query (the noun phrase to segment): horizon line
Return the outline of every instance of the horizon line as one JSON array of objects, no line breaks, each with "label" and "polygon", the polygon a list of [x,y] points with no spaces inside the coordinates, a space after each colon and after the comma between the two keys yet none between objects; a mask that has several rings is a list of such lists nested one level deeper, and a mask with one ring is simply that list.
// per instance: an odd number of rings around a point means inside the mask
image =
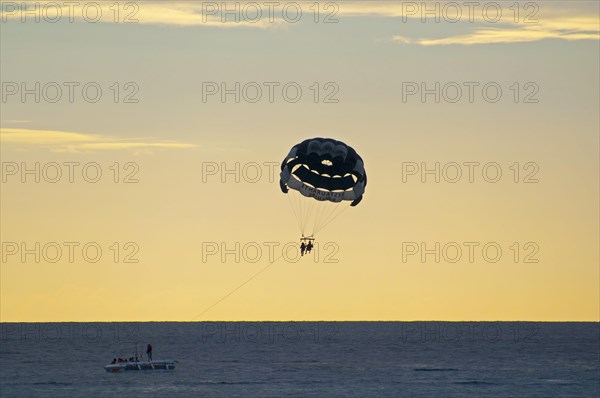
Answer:
[{"label": "horizon line", "polygon": [[338,323],[406,323],[429,322],[462,323],[474,322],[481,323],[506,323],[510,322],[533,323],[600,323],[600,320],[462,320],[458,321],[454,320],[288,320],[284,321],[280,320],[205,320],[198,321],[194,320],[171,320],[149,321],[124,321],[120,320],[116,321],[0,321],[0,324],[31,323],[204,323],[211,322],[215,323],[219,322],[240,323],[289,323],[293,322],[300,323],[315,323],[319,322]]}]

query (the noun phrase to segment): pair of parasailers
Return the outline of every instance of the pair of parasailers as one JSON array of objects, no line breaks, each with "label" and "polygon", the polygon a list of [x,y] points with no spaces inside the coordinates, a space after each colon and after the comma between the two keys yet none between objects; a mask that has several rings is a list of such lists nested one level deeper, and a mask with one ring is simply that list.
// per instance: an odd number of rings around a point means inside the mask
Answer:
[{"label": "pair of parasailers", "polygon": [[[300,247],[301,255],[302,257],[305,253],[309,254],[312,250],[314,246],[312,242],[313,242],[314,238],[308,238],[302,237],[301,239],[301,243]],[[308,243],[304,242],[307,241]]]}]

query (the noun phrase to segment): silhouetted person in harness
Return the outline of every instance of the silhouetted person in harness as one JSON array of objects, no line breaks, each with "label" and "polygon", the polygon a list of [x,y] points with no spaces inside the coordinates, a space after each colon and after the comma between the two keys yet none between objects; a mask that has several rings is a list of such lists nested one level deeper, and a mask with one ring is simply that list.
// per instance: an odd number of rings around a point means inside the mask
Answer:
[{"label": "silhouetted person in harness", "polygon": [[312,240],[309,240],[308,244],[306,246],[306,252],[307,254],[310,253],[313,247],[313,245]]},{"label": "silhouetted person in harness", "polygon": [[303,256],[305,252],[305,251],[307,248],[307,246],[303,240],[300,246],[301,256]]}]

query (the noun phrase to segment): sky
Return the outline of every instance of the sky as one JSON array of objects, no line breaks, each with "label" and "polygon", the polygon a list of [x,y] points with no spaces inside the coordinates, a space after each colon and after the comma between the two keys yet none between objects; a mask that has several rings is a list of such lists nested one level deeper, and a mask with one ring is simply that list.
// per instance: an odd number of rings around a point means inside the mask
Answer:
[{"label": "sky", "polygon": [[[410,2],[370,1],[249,3],[222,2],[78,2],[36,2],[3,2],[0,41],[2,96],[0,119],[2,175],[1,204],[0,322],[86,321],[435,320],[462,321],[600,321],[599,225],[599,7],[596,1],[484,2],[471,7],[461,2]],[[298,259],[299,231],[289,199],[279,188],[279,165],[293,145],[311,137],[331,137],[351,145],[364,160],[369,182],[362,203],[346,210],[318,234],[316,252]]]}]

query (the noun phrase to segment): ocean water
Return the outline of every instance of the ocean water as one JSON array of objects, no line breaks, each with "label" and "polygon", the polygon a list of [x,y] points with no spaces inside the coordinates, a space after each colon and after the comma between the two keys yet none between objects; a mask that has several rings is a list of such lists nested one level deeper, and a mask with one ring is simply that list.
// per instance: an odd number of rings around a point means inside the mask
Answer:
[{"label": "ocean water", "polygon": [[[531,397],[600,397],[600,336],[598,323],[428,322],[335,322],[239,323],[199,322],[195,323],[0,323],[0,397],[135,397],[142,396],[173,397]],[[175,371],[133,371],[114,374],[105,372],[103,367],[115,357],[135,355],[136,344],[141,353],[148,342],[154,346],[154,359],[176,359],[178,363]]]}]

